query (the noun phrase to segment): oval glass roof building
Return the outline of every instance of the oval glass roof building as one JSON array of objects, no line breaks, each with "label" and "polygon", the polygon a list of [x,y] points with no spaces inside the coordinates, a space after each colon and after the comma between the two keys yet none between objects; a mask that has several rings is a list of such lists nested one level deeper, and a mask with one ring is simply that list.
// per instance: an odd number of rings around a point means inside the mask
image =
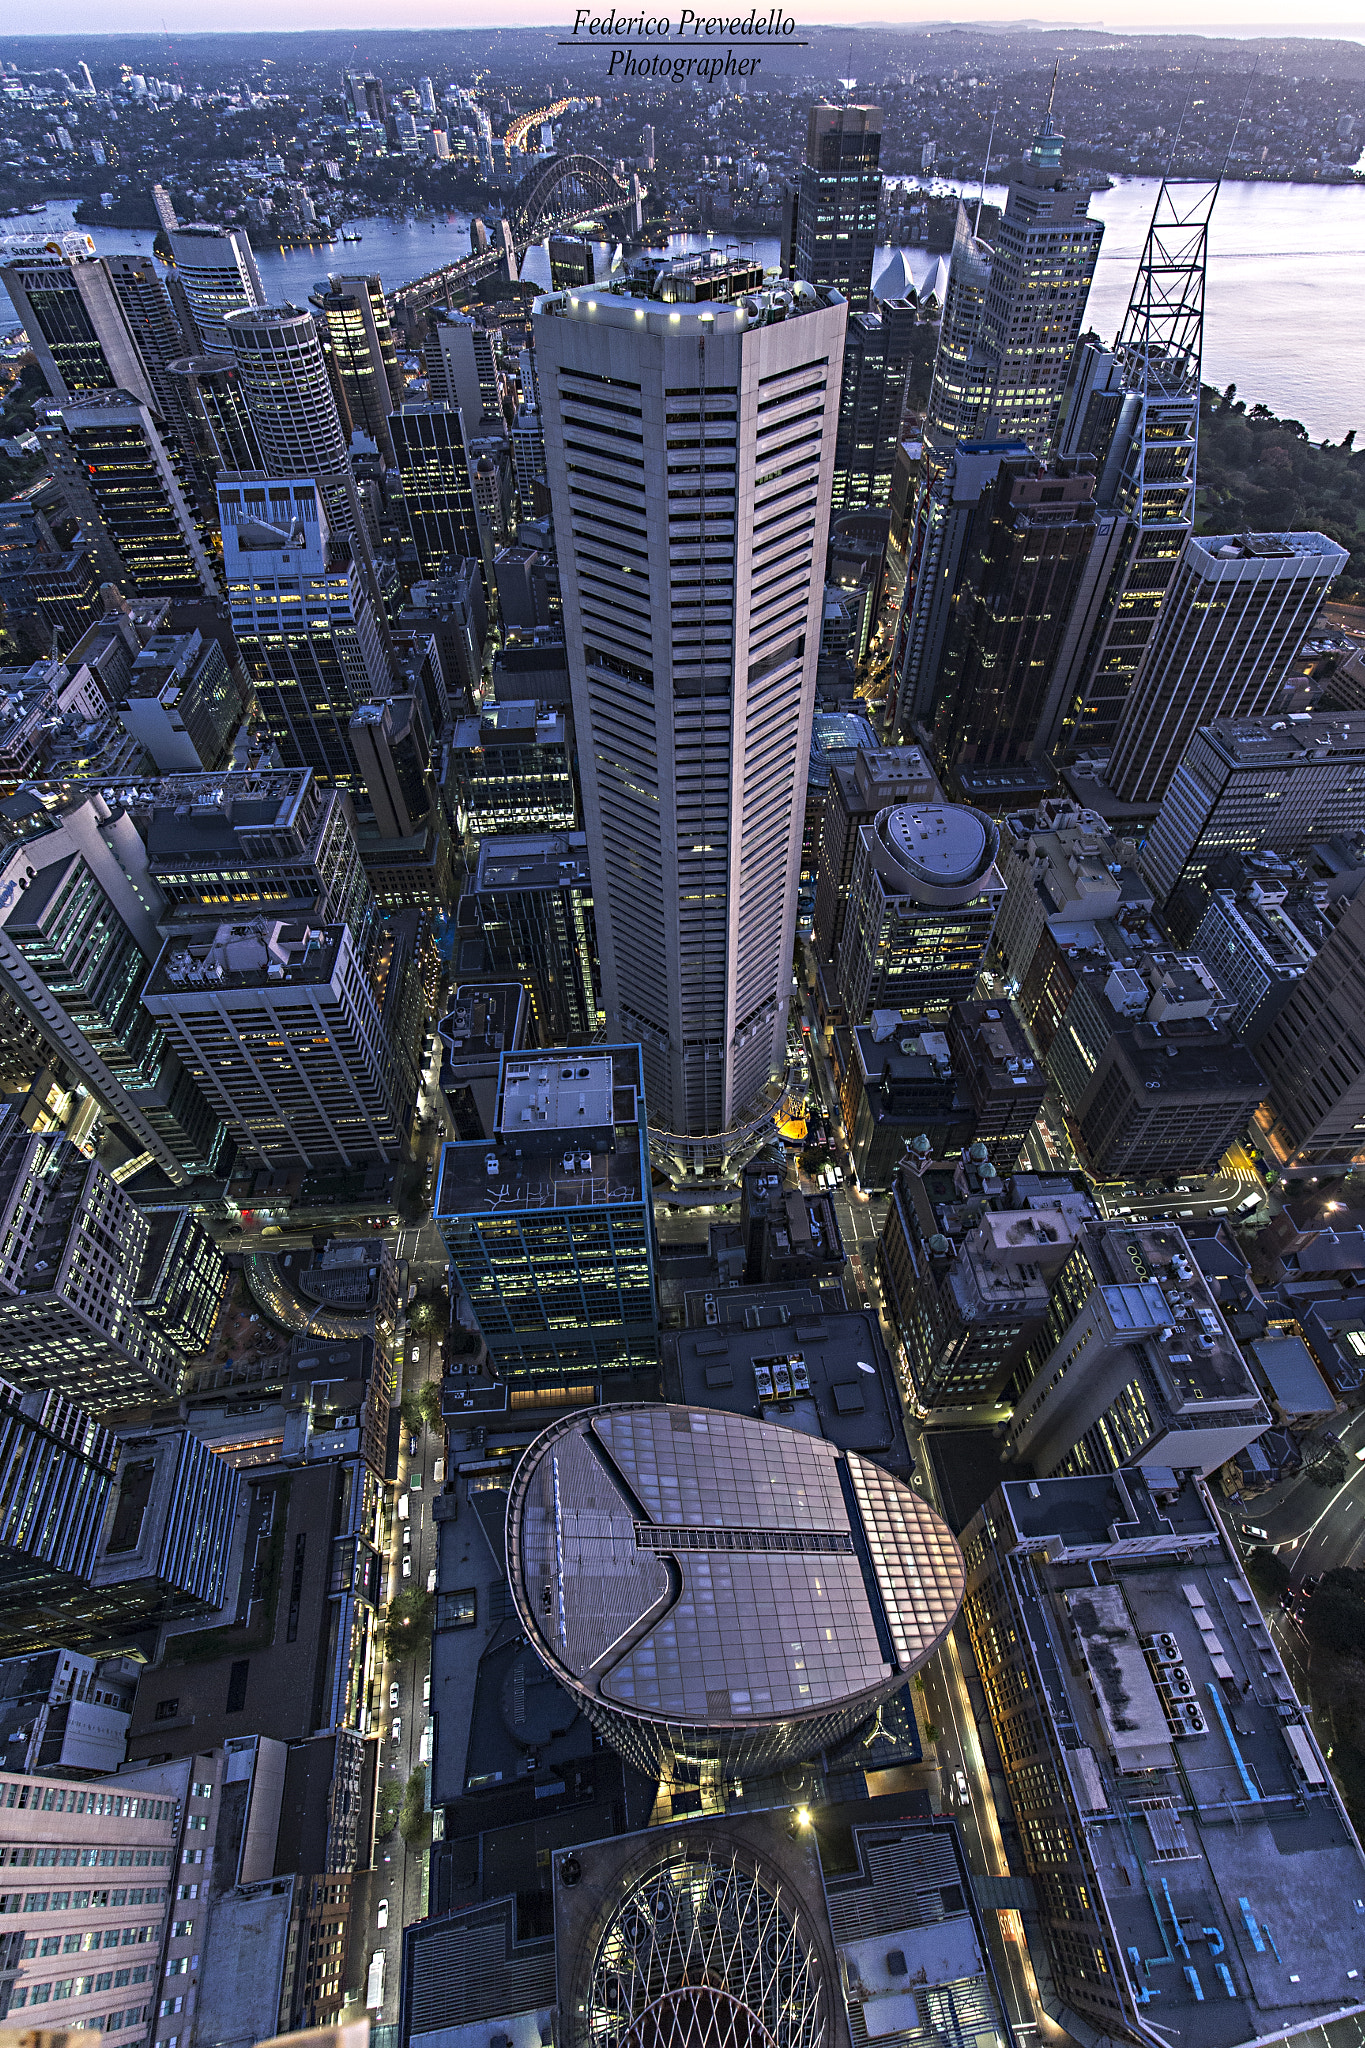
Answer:
[{"label": "oval glass roof building", "polygon": [[515,1475],[508,1503],[507,1554],[513,1596],[530,1640],[594,1725],[633,1762],[660,1775],[693,1775],[708,1766],[736,1776],[803,1760],[851,1735],[941,1645],[957,1612],[965,1583],[961,1551],[945,1523],[914,1493],[874,1463],[796,1430],[721,1411],[650,1403],[607,1406],[557,1422],[530,1445]]}]

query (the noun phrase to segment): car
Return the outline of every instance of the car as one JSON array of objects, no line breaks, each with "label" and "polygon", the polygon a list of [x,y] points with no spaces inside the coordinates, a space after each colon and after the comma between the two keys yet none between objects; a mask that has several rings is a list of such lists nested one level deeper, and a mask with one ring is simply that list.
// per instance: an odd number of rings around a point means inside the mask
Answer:
[{"label": "car", "polygon": [[390,1685],[389,1694],[389,1708],[395,1708],[399,1705],[400,1695],[400,1686],[398,1681],[394,1680]]},{"label": "car", "polygon": [[958,1770],[955,1774],[955,1782],[957,1787],[960,1803],[966,1805],[970,1803],[970,1796],[964,1771]]},{"label": "car", "polygon": [[402,1559],[402,1577],[406,1579],[410,1579],[412,1575],[412,1560],[410,1552],[405,1552]]},{"label": "car", "polygon": [[411,1546],[411,1536],[412,1530],[410,1521],[405,1520],[402,1527],[402,1542],[404,1550]]},{"label": "car", "polygon": [[1242,1523],[1240,1531],[1243,1538],[1258,1541],[1269,1541],[1268,1532],[1264,1527],[1250,1523]]},{"label": "car", "polygon": [[409,1439],[408,1452],[409,1456],[413,1457],[417,1456],[419,1448],[418,1438],[414,1435],[410,1435]]},{"label": "car", "polygon": [[383,1930],[387,1928],[389,1915],[389,1903],[387,1899],[381,1899],[378,1905],[376,1922],[378,1929]]},{"label": "car", "polygon": [[409,1513],[409,1500],[407,1494],[400,1494],[397,1503],[397,1513],[400,1520],[406,1520]]},{"label": "car", "polygon": [[391,1729],[391,1739],[395,1741],[401,1740],[402,1722],[400,1716],[394,1716],[392,1720]]}]

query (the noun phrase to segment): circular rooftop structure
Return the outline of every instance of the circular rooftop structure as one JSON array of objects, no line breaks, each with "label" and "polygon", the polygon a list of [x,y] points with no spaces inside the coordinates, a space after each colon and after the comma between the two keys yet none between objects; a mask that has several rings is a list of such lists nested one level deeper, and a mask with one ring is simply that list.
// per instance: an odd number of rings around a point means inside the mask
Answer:
[{"label": "circular rooftop structure", "polygon": [[829,2002],[820,1951],[795,1896],[753,1857],[718,1846],[699,1847],[657,1861],[631,1881],[611,1911],[593,1953],[579,2034],[605,2048],[820,2048],[827,2035]]},{"label": "circular rooftop structure", "polygon": [[796,1430],[721,1411],[656,1404],[621,1404],[567,1418],[541,1434],[521,1460],[509,1497],[506,1543],[513,1596],[529,1638],[590,1720],[640,1768],[677,1777],[711,1766],[738,1773],[781,1768],[845,1739],[940,1646],[956,1614],[965,1582],[961,1553],[947,1525],[912,1491],[872,1462]]},{"label": "circular rooftop structure", "polygon": [[975,883],[992,863],[999,846],[998,827],[982,813],[970,807],[955,805],[917,806],[895,806],[878,816],[878,829],[884,844],[907,874],[936,888],[961,888]]}]

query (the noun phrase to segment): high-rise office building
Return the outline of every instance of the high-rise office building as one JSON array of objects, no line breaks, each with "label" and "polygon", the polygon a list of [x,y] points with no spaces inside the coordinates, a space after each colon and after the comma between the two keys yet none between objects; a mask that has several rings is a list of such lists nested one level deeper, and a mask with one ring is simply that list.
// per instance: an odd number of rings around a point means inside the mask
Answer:
[{"label": "high-rise office building", "polygon": [[1063,707],[1054,685],[1059,647],[1092,543],[1094,475],[1090,461],[1043,464],[1033,457],[1004,456],[973,520],[970,543],[960,554],[938,666],[933,720],[934,746],[941,772],[1013,765],[1046,757],[1054,741]]},{"label": "high-rise office building", "polygon": [[815,104],[810,110],[805,154],[784,235],[783,266],[789,276],[839,291],[854,311],[866,309],[870,293],[881,183],[879,164],[883,119],[882,109],[872,106]]},{"label": "high-rise office building", "polygon": [[[876,1713],[945,1639],[957,1611],[965,1574],[953,1535],[915,1492],[874,1462],[812,1435],[744,1415],[655,1403],[615,1406],[558,1421],[536,1441],[518,1469],[508,1504],[508,1573],[520,1623],[553,1675],[596,1728],[641,1769],[672,1781],[760,1776],[833,1747]],[[618,1591],[621,1612],[601,1613],[601,1587],[609,1579]]]},{"label": "high-rise office building", "polygon": [[460,412],[468,435],[476,435],[483,416],[502,421],[501,397],[492,338],[470,315],[442,312],[431,317],[424,353],[430,400]]},{"label": "high-rise office building", "polygon": [[1193,523],[1207,237],[1218,181],[1162,181],[1125,319],[1113,351],[1086,348],[1058,443],[1061,454],[1093,453],[1098,473],[1095,552],[1058,664],[1068,708],[1062,742],[1071,754],[1111,749],[1131,684],[1140,667]]},{"label": "high-rise office building", "polygon": [[571,723],[563,711],[542,705],[533,698],[486,704],[478,714],[458,721],[451,739],[446,799],[458,830],[469,843],[509,834],[575,831],[579,822],[573,758]]},{"label": "high-rise office building", "polygon": [[954,1068],[971,1096],[975,1120],[974,1141],[984,1144],[991,1163],[1001,1173],[1013,1171],[1028,1133],[1041,1110],[1049,1079],[1012,1007],[975,1000],[954,1004],[946,1030]]},{"label": "high-rise office building", "polygon": [[961,442],[977,440],[989,393],[993,366],[981,345],[981,325],[991,270],[992,247],[972,231],[964,204],[959,200],[937,348],[924,427],[924,462],[928,482],[937,482]]},{"label": "high-rise office building", "polygon": [[960,578],[981,519],[990,512],[993,486],[1003,461],[1030,456],[1023,441],[944,443],[942,453],[921,493],[910,537],[906,579],[893,649],[891,679],[894,701],[889,730],[904,738],[933,714],[942,658]]},{"label": "high-rise office building", "polygon": [[[1314,901],[1312,885],[1290,888],[1285,877],[1262,868],[1260,873],[1235,857],[1219,862],[1207,879],[1211,887],[1190,942],[1193,951],[1210,965],[1236,1009],[1230,1021],[1237,1035],[1254,1048],[1297,982],[1312,963],[1331,927],[1324,910]],[[1233,867],[1242,869],[1242,884],[1222,877]]]},{"label": "high-rise office building", "polygon": [[945,1017],[954,1003],[970,998],[1005,886],[995,862],[1000,843],[998,827],[985,815],[969,807],[895,805],[858,827],[838,969],[839,992],[848,1021],[858,1023],[877,1009],[903,1009],[928,1017]]},{"label": "high-rise office building", "polygon": [[0,268],[0,274],[52,396],[62,399],[102,390],[124,390],[141,403],[155,407],[157,400],[146,360],[130,327],[108,266],[94,256],[92,244],[86,254],[46,252],[16,257]]},{"label": "high-rise office building", "polygon": [[102,794],[96,793],[49,809],[39,806],[0,860],[0,985],[105,1110],[173,1181],[213,1169],[223,1158],[226,1133],[141,1003],[141,994],[161,944],[155,921],[162,905],[139,834],[126,813],[115,814]]},{"label": "high-rise office building", "polygon": [[374,608],[344,529],[333,529],[323,489],[315,482],[271,477],[230,479],[218,485],[225,578],[234,634],[253,681],[265,726],[285,768],[310,767],[322,779],[354,787],[358,773],[349,739],[350,719],[359,705],[386,694],[392,680]]},{"label": "high-rise office building", "polygon": [[213,470],[250,473],[261,470],[264,460],[246,403],[241,374],[232,356],[180,355],[167,366],[169,378],[185,387],[185,409],[191,420],[206,466]]},{"label": "high-rise office building", "polygon": [[909,382],[917,308],[906,300],[880,303],[874,310],[851,314],[847,328],[836,445],[832,503],[835,514],[864,509],[886,510],[890,502],[891,479]]},{"label": "high-rise office building", "polygon": [[326,324],[334,361],[354,428],[373,440],[388,464],[395,460],[388,419],[402,401],[405,379],[398,362],[396,344],[380,277],[375,274],[360,276],[330,275],[325,289],[313,297]]},{"label": "high-rise office building", "polygon": [[207,1351],[231,1277],[224,1257],[206,1227],[186,1208],[150,1212],[151,1233],[139,1282],[139,1308],[146,1318],[158,1326],[189,1357]]},{"label": "high-rise office building", "polygon": [[243,308],[264,308],[266,296],[246,231],[188,226],[168,236],[174,266],[173,279],[183,295],[200,351],[208,355],[233,354],[233,344],[225,324],[228,314]]},{"label": "high-rise office building", "polygon": [[1104,222],[1089,217],[1089,186],[1062,175],[1062,138],[1053,131],[1049,112],[1042,131],[1035,137],[1020,171],[1011,179],[1006,204],[995,235],[977,339],[988,383],[980,425],[970,438],[1021,439],[1038,455],[1049,453],[1104,231]]},{"label": "high-rise office building", "polygon": [[1287,719],[1219,720],[1194,732],[1176,769],[1142,849],[1141,868],[1161,902],[1183,885],[1196,880],[1222,855],[1267,849],[1287,858],[1302,854],[1313,844],[1359,828],[1365,787],[1365,728],[1351,714],[1290,715]]},{"label": "high-rise office building", "polygon": [[166,1030],[188,1068],[244,1150],[272,1169],[293,1166],[311,1169],[401,1158],[413,1104],[400,1102],[396,1064],[370,984],[345,925],[314,926],[307,917],[221,924],[215,931],[172,937],[148,982],[143,1001]]},{"label": "high-rise office building", "polygon": [[1259,1044],[1257,1053],[1268,1078],[1266,1103],[1257,1118],[1269,1151],[1283,1171],[1299,1174],[1349,1171],[1365,1157],[1365,984],[1365,896],[1357,895],[1279,1010]]},{"label": "high-rise office building", "polygon": [[594,1046],[502,1056],[492,1140],[449,1143],[443,1148],[433,1214],[449,1251],[452,1273],[465,1292],[487,1345],[493,1374],[515,1386],[555,1384],[582,1391],[614,1373],[647,1371],[658,1362],[658,1330],[654,1283],[655,1233],[647,1119],[640,1048]]},{"label": "high-rise office building", "polygon": [[[1070,2030],[1135,2041],[1152,2032],[1151,2005],[1182,2039],[1216,2033],[1229,2047],[1359,2024],[1361,1983],[1336,1966],[1359,1926],[1355,1900],[1365,1896],[1365,1861],[1305,1709],[1246,1581],[1243,1557],[1207,1487],[1190,1477],[1131,1469],[1063,1479],[1008,1482],[998,1488],[962,1533],[970,1569],[963,1609],[983,1685],[1054,1987],[1048,2001]],[[1311,1915],[1282,1910],[1284,1814],[1303,1815],[1292,1881],[1315,1905]],[[1188,1793],[1207,1774],[1225,1786],[1220,1810]]]},{"label": "high-rise office building", "polygon": [[10,1619],[49,1605],[56,1596],[78,1592],[91,1581],[113,1492],[120,1451],[118,1438],[53,1387],[24,1393],[0,1379],[0,1635]]},{"label": "high-rise office building", "polygon": [[186,336],[161,274],[150,255],[116,254],[102,259],[147,373],[157,412],[167,432],[187,464],[193,464],[196,453],[194,419],[186,404],[188,393],[172,368],[194,336]]},{"label": "high-rise office building", "polygon": [[218,769],[226,763],[245,714],[244,694],[217,638],[205,640],[197,628],[188,633],[154,633],[138,656],[119,714],[124,727],[138,738],[159,771],[167,773]]},{"label": "high-rise office building", "polygon": [[348,446],[313,315],[291,305],[232,310],[225,315],[226,351],[236,357],[244,396],[268,475],[282,478],[311,479],[323,493],[331,526],[345,535],[367,568],[371,559],[370,540],[350,464]]},{"label": "high-rise office building", "polygon": [[401,484],[404,511],[422,576],[429,578],[460,559],[475,558],[483,564],[486,593],[492,592],[491,539],[476,496],[461,412],[436,403],[405,405],[388,420],[388,433]]},{"label": "high-rise office building", "polygon": [[484,837],[460,907],[458,922],[463,968],[466,931],[482,936],[484,973],[522,981],[527,990],[538,1042],[548,1046],[588,1043],[597,1030],[596,945],[592,890],[583,833]]},{"label": "high-rise office building", "polygon": [[136,1307],[137,1286],[151,1233],[148,1221],[100,1164],[86,1158],[61,1134],[34,1135],[11,1104],[0,1115],[0,1375],[23,1393],[54,1389],[92,1413],[177,1396],[184,1360],[179,1348]]},{"label": "high-rise office building", "polygon": [[12,500],[0,507],[0,617],[29,655],[50,655],[54,644],[68,650],[101,611],[100,578],[83,544],[62,545],[43,507],[29,500]]},{"label": "high-rise office building", "polygon": [[351,716],[348,738],[381,839],[390,840],[411,839],[432,809],[436,794],[432,771],[430,733],[420,697],[411,692],[362,705]]},{"label": "high-rise office building", "polygon": [[1173,1226],[1148,1222],[1097,1222],[1081,1225],[1076,1243],[1054,1278],[1048,1316],[1030,1348],[1028,1382],[1018,1396],[1005,1442],[1007,1456],[1029,1462],[1039,1474],[1099,1472],[1144,1463],[1209,1473],[1264,1431],[1270,1415],[1182,1233]]},{"label": "high-rise office building", "polygon": [[1216,720],[1255,717],[1284,709],[1279,700],[1288,672],[1317,613],[1348,558],[1345,550],[1321,533],[1188,537],[1122,711],[1105,780],[1124,803],[1150,803],[1163,797],[1196,728]]},{"label": "high-rise office building", "polygon": [[555,299],[538,317],[537,344],[565,623],[609,1031],[641,1041],[651,1110],[661,1129],[720,1134],[755,1101],[783,1059],[845,310],[814,287],[764,289],[755,267],[691,260],[638,271],[611,288]]},{"label": "high-rise office building", "polygon": [[1080,969],[1063,1000],[1060,986],[1048,991],[1057,1013],[1057,1029],[1048,1046],[1047,1064],[1080,1149],[1097,1175],[1107,1179],[1212,1171],[1245,1129],[1264,1092],[1264,1077],[1255,1057],[1227,1026],[1234,1006],[1201,960],[1190,955],[1141,953],[1120,963],[1101,946]]},{"label": "high-rise office building", "polygon": [[131,592],[141,595],[161,594],[189,599],[220,597],[219,584],[165,439],[146,404],[127,392],[112,389],[63,404],[60,414],[65,444],[54,447],[58,477],[73,486],[77,503],[87,501],[119,559]]},{"label": "high-rise office building", "polygon": [[922,1171],[923,1162],[910,1157],[897,1173],[877,1249],[877,1266],[889,1316],[899,1336],[917,1402],[923,1410],[967,1409],[1003,1401],[1015,1372],[1046,1321],[1054,1280],[1075,1246],[1079,1224],[1070,1208],[1051,1204],[1045,1195],[1011,1199],[998,1179],[991,1199],[964,1200],[945,1170]]},{"label": "high-rise office building", "polygon": [[823,960],[832,965],[838,961],[847,911],[849,886],[858,845],[858,828],[890,805],[932,803],[940,792],[923,750],[913,745],[886,749],[859,745],[851,762],[835,764],[830,771],[828,793],[821,812],[814,918],[814,941]]},{"label": "high-rise office building", "polygon": [[358,954],[367,957],[375,912],[357,841],[354,811],[347,791],[320,783],[309,768],[171,776],[142,781],[125,804],[145,844],[148,874],[168,907],[160,916],[161,936],[220,917],[226,902],[236,915],[305,916],[318,925],[346,922]]}]

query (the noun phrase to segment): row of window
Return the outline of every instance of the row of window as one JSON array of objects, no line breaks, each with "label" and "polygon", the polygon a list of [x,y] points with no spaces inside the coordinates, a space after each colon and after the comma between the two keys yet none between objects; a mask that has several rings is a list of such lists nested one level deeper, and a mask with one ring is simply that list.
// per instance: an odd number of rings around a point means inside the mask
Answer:
[{"label": "row of window", "polygon": [[177,1802],[170,1799],[140,1798],[18,1781],[0,1781],[0,1807],[74,1813],[121,1818],[173,1819]]},{"label": "row of window", "polygon": [[[94,1975],[44,1982],[30,1986],[18,1985],[10,1993],[9,2010],[87,1996],[117,1986],[146,1981],[149,1972],[145,1967],[134,1971],[105,1972]],[[132,2023],[132,2015],[126,2013],[117,2020],[120,2026]],[[99,2027],[99,2019],[85,2019],[83,2025]],[[147,2007],[136,2008],[137,2015],[146,2019]]]}]

